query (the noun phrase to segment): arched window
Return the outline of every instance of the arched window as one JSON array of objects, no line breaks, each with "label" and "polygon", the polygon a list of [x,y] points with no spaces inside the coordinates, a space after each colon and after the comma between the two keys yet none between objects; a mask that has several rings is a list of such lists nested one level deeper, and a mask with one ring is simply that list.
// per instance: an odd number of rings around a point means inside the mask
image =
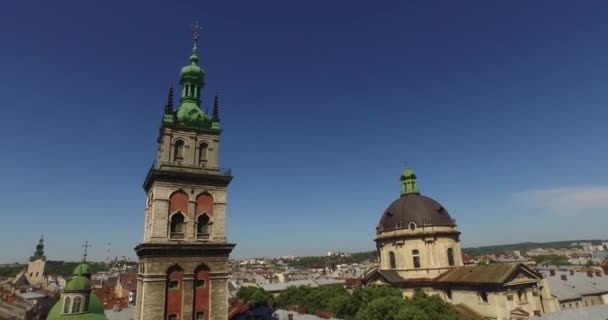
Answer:
[{"label": "arched window", "polygon": [[449,266],[454,266],[455,263],[454,262],[453,249],[451,248],[450,247],[447,251],[448,262]]},{"label": "arched window", "polygon": [[81,308],[82,298],[78,296],[76,298],[75,296],[73,303],[71,311],[71,313],[77,313],[81,311]]},{"label": "arched window", "polygon": [[176,213],[171,217],[170,236],[171,239],[183,239],[184,237],[184,216],[180,213]]},{"label": "arched window", "polygon": [[389,252],[390,268],[392,269],[396,269],[396,265],[395,254],[393,252]]},{"label": "arched window", "polygon": [[64,299],[64,305],[63,312],[64,314],[68,314],[70,310],[71,298],[69,296]]},{"label": "arched window", "polygon": [[177,140],[174,145],[174,157],[175,161],[182,160],[183,160],[184,146],[184,142],[181,140]]},{"label": "arched window", "polygon": [[205,163],[207,160],[207,154],[208,146],[206,143],[202,143],[199,147],[199,163]]},{"label": "arched window", "polygon": [[209,216],[205,213],[201,215],[200,215],[197,220],[197,239],[200,240],[204,240],[209,239],[211,229]]},{"label": "arched window", "polygon": [[419,250],[413,250],[412,252],[413,262],[414,268],[420,268],[420,263]]}]

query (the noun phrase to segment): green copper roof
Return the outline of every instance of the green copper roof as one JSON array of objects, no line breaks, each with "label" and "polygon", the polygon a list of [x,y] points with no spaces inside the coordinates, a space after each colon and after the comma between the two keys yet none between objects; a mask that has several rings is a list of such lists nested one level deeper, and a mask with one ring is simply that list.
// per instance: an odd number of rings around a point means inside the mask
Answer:
[{"label": "green copper roof", "polygon": [[[179,108],[175,111],[170,108],[166,108],[163,117],[163,125],[167,126],[193,128],[210,130],[220,132],[219,121],[219,116],[212,119],[201,108],[201,95],[204,84],[205,72],[198,64],[199,60],[198,55],[197,43],[198,39],[198,31],[196,31],[194,37],[194,44],[190,58],[190,63],[182,68],[180,74],[180,83],[182,90]],[[217,111],[214,105],[214,115]]]},{"label": "green copper roof", "polygon": [[84,262],[80,264],[74,269],[73,274],[75,276],[85,276],[90,275],[92,274],[90,266],[86,263]]},{"label": "green copper roof", "polygon": [[68,282],[64,290],[65,291],[83,291],[90,290],[91,288],[91,282],[87,277],[83,276],[75,276],[73,279]]},{"label": "green copper roof", "polygon": [[89,301],[89,305],[87,313],[69,314],[61,314],[63,308],[64,302],[63,296],[53,307],[50,311],[47,317],[47,320],[63,319],[80,320],[108,320],[105,316],[103,305],[95,294],[91,293]]},{"label": "green copper roof", "polygon": [[419,190],[417,186],[417,181],[416,176],[413,170],[408,167],[402,172],[400,180],[401,180],[401,195],[412,194],[420,194]]}]

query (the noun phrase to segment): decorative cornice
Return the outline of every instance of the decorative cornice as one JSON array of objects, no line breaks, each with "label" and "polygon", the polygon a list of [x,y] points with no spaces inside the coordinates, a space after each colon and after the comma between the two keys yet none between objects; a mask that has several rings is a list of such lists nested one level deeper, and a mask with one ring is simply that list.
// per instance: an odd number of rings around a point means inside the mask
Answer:
[{"label": "decorative cornice", "polygon": [[197,243],[142,243],[135,247],[135,251],[139,258],[154,258],[177,257],[223,257],[228,258],[230,253],[237,244],[225,243],[207,243],[203,244]]}]

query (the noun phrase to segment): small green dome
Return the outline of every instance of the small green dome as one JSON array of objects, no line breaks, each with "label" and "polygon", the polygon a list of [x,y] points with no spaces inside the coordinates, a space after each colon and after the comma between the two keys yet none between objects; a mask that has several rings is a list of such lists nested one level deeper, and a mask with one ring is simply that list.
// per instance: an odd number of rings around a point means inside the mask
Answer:
[{"label": "small green dome", "polygon": [[405,178],[406,177],[415,177],[415,174],[413,170],[408,167],[409,168],[407,168],[403,171],[401,176]]},{"label": "small green dome", "polygon": [[73,274],[75,276],[84,276],[91,275],[92,273],[90,266],[86,263],[84,263],[84,262],[80,264],[74,269]]},{"label": "small green dome", "polygon": [[186,80],[196,80],[198,84],[198,82],[202,82],[205,76],[205,74],[204,70],[197,65],[193,63],[182,68],[180,74],[180,83],[182,83]]},{"label": "small green dome", "polygon": [[69,281],[64,290],[65,291],[83,291],[90,290],[91,288],[91,282],[87,277],[83,276],[76,276],[71,280]]}]

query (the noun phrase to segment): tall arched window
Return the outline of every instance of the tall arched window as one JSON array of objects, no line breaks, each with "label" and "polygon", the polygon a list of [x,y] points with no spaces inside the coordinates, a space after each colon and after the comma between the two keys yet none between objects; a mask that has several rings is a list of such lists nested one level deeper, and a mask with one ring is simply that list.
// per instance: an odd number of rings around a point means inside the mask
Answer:
[{"label": "tall arched window", "polygon": [[175,239],[183,239],[184,237],[184,216],[180,213],[175,213],[171,218],[170,234],[170,238]]},{"label": "tall arched window", "polygon": [[449,266],[453,266],[455,265],[454,260],[453,249],[451,248],[450,247],[447,251],[448,262]]},{"label": "tall arched window", "polygon": [[182,160],[183,160],[184,146],[184,142],[181,140],[177,140],[174,145],[174,157],[175,161]]},{"label": "tall arched window", "polygon": [[203,214],[198,217],[197,222],[197,239],[200,240],[204,240],[209,239],[211,229],[209,216],[206,215],[208,214]]},{"label": "tall arched window", "polygon": [[199,163],[205,163],[207,160],[207,154],[208,146],[206,143],[202,143],[199,147]]},{"label": "tall arched window", "polygon": [[413,262],[414,268],[420,268],[420,261],[419,250],[413,250],[412,252]]},{"label": "tall arched window", "polygon": [[81,309],[82,298],[78,296],[76,298],[75,296],[73,303],[71,311],[71,313],[78,313],[82,310]]},{"label": "tall arched window", "polygon": [[64,314],[68,314],[70,312],[71,298],[69,296],[64,299],[64,305],[63,312]]},{"label": "tall arched window", "polygon": [[391,269],[396,269],[396,261],[394,252],[389,252],[389,256],[390,266]]}]

